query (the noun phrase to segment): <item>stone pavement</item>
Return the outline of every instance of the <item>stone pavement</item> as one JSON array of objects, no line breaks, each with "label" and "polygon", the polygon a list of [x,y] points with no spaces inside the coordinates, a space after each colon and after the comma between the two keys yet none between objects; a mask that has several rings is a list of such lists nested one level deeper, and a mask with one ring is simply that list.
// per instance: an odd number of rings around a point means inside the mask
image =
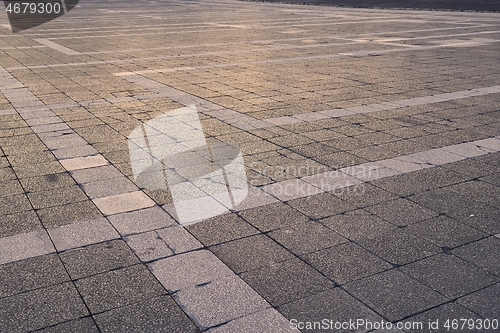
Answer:
[{"label": "stone pavement", "polygon": [[[4,14],[0,18],[0,332],[299,332],[368,332],[445,332],[454,319],[468,331],[493,332],[500,313],[500,46],[500,14],[423,11],[391,11],[215,0],[125,2],[84,0],[68,14],[36,28],[13,34]],[[395,329],[381,329],[389,321]]]}]

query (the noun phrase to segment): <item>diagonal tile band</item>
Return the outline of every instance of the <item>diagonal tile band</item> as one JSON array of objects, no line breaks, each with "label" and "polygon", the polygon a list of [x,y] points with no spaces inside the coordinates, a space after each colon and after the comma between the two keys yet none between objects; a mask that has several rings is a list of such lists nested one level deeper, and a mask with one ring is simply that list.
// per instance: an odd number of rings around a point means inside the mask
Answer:
[{"label": "diagonal tile band", "polygon": [[[141,249],[150,247],[156,241],[164,245],[163,252],[156,253],[160,257],[172,256],[174,258],[188,252],[193,259],[189,268],[197,272],[206,264],[203,259],[205,254],[200,243],[190,235],[188,231],[177,225],[164,210],[160,208],[143,192],[138,189],[132,192],[128,189],[107,197],[91,199],[107,218],[95,219],[20,235],[0,239],[0,264],[6,263],[55,252],[54,248],[61,251],[119,238],[118,230],[131,230],[144,233],[139,237],[125,237],[124,239],[142,260],[149,260],[141,254]],[[192,281],[173,297],[184,311],[203,330],[230,322],[236,325],[241,321],[248,325],[248,321],[255,322],[256,327],[261,317],[254,314],[271,309],[271,305],[234,273],[219,259],[212,255],[211,264],[229,273],[223,277],[215,279],[198,272],[198,279],[211,283],[201,289]],[[54,127],[47,125],[32,126],[32,129],[49,148],[59,147],[70,148],[76,146],[92,146],[72,130],[28,89],[21,84],[4,69],[0,67],[0,89],[24,120],[50,118],[56,123],[66,126]],[[82,175],[82,171],[106,168],[108,172],[124,176],[99,153],[90,156],[85,155],[60,160],[61,164],[69,171]],[[165,287],[170,288],[164,275],[174,270],[178,279],[185,279],[185,267],[171,267],[167,270],[158,268],[169,264],[161,261],[149,267],[152,272]],[[276,311],[266,313],[271,326],[282,332],[291,331],[287,320]],[[152,240],[146,232],[159,227],[164,228],[152,233],[157,236]],[[218,305],[217,316],[213,316],[213,307],[206,306],[213,303]],[[142,217],[147,219],[143,225],[137,226],[137,221],[142,221]],[[136,214],[132,220],[130,214]],[[147,218],[153,218],[154,222]]]}]

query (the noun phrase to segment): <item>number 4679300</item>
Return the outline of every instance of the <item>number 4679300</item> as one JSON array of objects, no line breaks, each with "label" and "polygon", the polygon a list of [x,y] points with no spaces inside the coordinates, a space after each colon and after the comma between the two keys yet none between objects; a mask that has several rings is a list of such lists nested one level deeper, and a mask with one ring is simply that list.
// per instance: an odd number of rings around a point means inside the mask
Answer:
[{"label": "number 4679300", "polygon": [[17,14],[59,14],[61,10],[61,6],[60,3],[52,3],[46,2],[48,3],[40,2],[38,3],[34,2],[9,2],[6,8],[6,12],[10,14],[12,13]]}]

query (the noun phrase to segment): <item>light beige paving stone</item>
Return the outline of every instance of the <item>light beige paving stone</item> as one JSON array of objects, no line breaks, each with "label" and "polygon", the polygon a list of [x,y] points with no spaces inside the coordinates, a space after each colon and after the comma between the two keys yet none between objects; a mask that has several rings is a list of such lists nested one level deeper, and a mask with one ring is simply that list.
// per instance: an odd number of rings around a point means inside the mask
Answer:
[{"label": "light beige paving stone", "polygon": [[492,150],[498,152],[500,151],[500,139],[496,138],[488,138],[490,139],[486,139],[475,141],[474,140],[474,144],[480,146],[480,147],[484,147]]},{"label": "light beige paving stone", "polygon": [[87,145],[78,146],[74,147],[57,149],[52,151],[52,152],[56,158],[60,160],[65,159],[69,159],[89,156],[96,155],[99,153],[96,149],[91,146],[87,144]]},{"label": "light beige paving stone", "polygon": [[295,117],[288,116],[284,116],[282,117],[266,119],[265,121],[273,125],[277,126],[281,126],[286,125],[299,123],[304,121]]},{"label": "light beige paving stone", "polygon": [[123,236],[150,231],[167,227],[177,225],[175,221],[162,209],[157,206],[153,207],[115,215],[109,216],[109,220],[118,231]]},{"label": "light beige paving stone", "polygon": [[255,333],[269,332],[290,333],[296,333],[298,331],[291,328],[290,323],[286,318],[274,309],[267,309],[260,311],[241,318],[236,319],[224,325],[208,330],[207,333],[232,333],[236,332]]},{"label": "light beige paving stone", "polygon": [[190,288],[207,283],[211,283],[224,278],[234,276],[234,272],[229,269],[226,265],[211,252],[207,250],[200,250],[178,255],[153,262],[148,265],[155,276],[170,293]]},{"label": "light beige paving stone", "polygon": [[67,171],[72,171],[84,169],[102,166],[109,164],[107,160],[101,155],[96,155],[94,156],[80,157],[63,160],[59,161]]},{"label": "light beige paving stone", "polygon": [[137,256],[144,262],[155,260],[173,255],[174,253],[167,245],[159,236],[155,231],[146,232],[146,233],[131,235],[124,238],[124,239]]},{"label": "light beige paving stone", "polygon": [[465,157],[459,156],[455,154],[450,153],[441,148],[437,149],[434,149],[413,154],[409,155],[409,157],[419,160],[425,163],[436,165],[441,165],[458,161],[465,159]]},{"label": "light beige paving stone", "polygon": [[169,226],[169,227],[158,230],[157,231],[158,234],[162,239],[174,253],[174,254],[178,254],[203,248],[203,245],[194,237],[183,227],[179,225]]},{"label": "light beige paving stone", "polygon": [[323,114],[329,117],[334,118],[346,116],[356,114],[345,109],[333,109],[331,110],[320,111],[317,113]]},{"label": "light beige paving stone", "polygon": [[308,113],[307,113],[295,115],[292,117],[304,121],[312,121],[330,118],[331,117],[323,113],[315,112],[310,112]]},{"label": "light beige paving stone", "polygon": [[459,144],[445,147],[442,148],[443,150],[463,157],[468,158],[480,156],[487,154],[490,152],[494,152],[494,150],[486,148],[487,147],[481,147],[481,148],[476,145],[469,143],[461,143],[463,144]]},{"label": "light beige paving stone", "polygon": [[95,219],[87,220],[66,225],[53,227],[47,230],[55,246],[58,251],[63,251],[88,245],[110,240],[120,238],[120,236],[106,218],[97,218]]},{"label": "light beige paving stone", "polygon": [[0,266],[7,263],[39,256],[55,252],[55,250],[50,239],[45,230],[39,230],[34,232],[19,234],[4,238],[0,238]]},{"label": "light beige paving stone", "polygon": [[233,276],[217,280],[207,284],[184,289],[176,293],[173,297],[181,307],[191,318],[199,328],[206,329],[271,307],[265,300],[237,276]]},{"label": "light beige paving stone", "polygon": [[115,195],[102,198],[98,198],[93,200],[94,204],[99,208],[104,215],[110,215],[132,211],[140,209],[154,206],[156,204],[148,196],[141,191],[133,192]]},{"label": "light beige paving stone", "polygon": [[393,158],[379,161],[376,163],[384,167],[398,171],[401,173],[406,173],[420,170],[432,167],[432,165],[424,163],[421,161],[412,158],[408,156],[402,156]]}]

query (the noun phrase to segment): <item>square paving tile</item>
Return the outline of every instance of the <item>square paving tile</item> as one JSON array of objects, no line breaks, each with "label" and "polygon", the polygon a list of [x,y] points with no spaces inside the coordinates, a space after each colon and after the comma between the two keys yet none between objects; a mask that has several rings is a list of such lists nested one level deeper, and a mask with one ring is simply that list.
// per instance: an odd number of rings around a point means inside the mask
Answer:
[{"label": "square paving tile", "polygon": [[298,199],[293,200],[288,202],[289,205],[306,215],[313,219],[317,219],[322,218],[329,216],[338,214],[355,209],[355,207],[342,200],[335,196],[327,193],[322,193],[314,196]]},{"label": "square paving tile", "polygon": [[420,205],[405,199],[397,199],[395,200],[364,208],[368,211],[387,221],[399,226],[403,226],[411,224],[437,216],[439,214]]},{"label": "square paving tile", "polygon": [[283,261],[292,257],[292,255],[284,248],[276,243],[267,236],[265,235],[257,235],[233,241],[210,247],[210,250],[230,268],[236,273],[240,273]]},{"label": "square paving tile", "polygon": [[500,283],[495,284],[495,285],[485,288],[463,297],[458,300],[457,302],[473,312],[478,314],[484,318],[489,318],[491,319],[498,318],[498,313],[500,313]]},{"label": "square paving tile", "polygon": [[271,305],[276,306],[309,296],[334,287],[336,285],[298,258],[293,258],[289,260],[267,266],[241,274],[241,278],[269,302]]},{"label": "square paving tile", "polygon": [[367,278],[349,283],[345,285],[345,289],[351,294],[362,302],[366,304],[383,316],[387,320],[391,321],[400,320],[404,318],[439,305],[448,301],[448,299],[412,278],[394,269]]},{"label": "square paving tile", "polygon": [[402,271],[451,299],[456,298],[480,289],[498,282],[499,278],[460,259],[454,256],[446,254],[441,254],[416,262],[412,263],[401,268]]},{"label": "square paving tile", "polygon": [[108,217],[109,220],[120,233],[122,235],[127,235],[149,231],[171,226],[178,224],[162,209],[156,206],[149,208],[120,214],[116,214]]},{"label": "square paving tile", "polygon": [[146,195],[140,191],[136,191],[127,193],[109,196],[101,198],[94,199],[93,201],[103,214],[110,215],[132,211],[140,209],[154,206],[156,204]]},{"label": "square paving tile", "polygon": [[308,217],[287,205],[283,203],[278,203],[266,206],[250,209],[239,213],[244,219],[260,230],[264,232],[286,226],[295,222],[303,222],[308,220]]},{"label": "square paving tile", "polygon": [[500,253],[500,239],[496,237],[489,237],[466,245],[453,250],[453,253],[457,256],[498,276],[500,276],[500,256],[497,254]]},{"label": "square paving tile", "polygon": [[84,317],[86,318],[81,318],[66,322],[53,326],[49,327],[37,332],[46,333],[58,333],[75,332],[98,333],[100,333],[94,321],[91,317]]},{"label": "square paving tile", "polygon": [[142,265],[136,265],[81,279],[75,282],[77,288],[91,312],[94,314],[121,307],[165,294],[165,290],[147,269]]},{"label": "square paving tile", "polygon": [[301,256],[304,260],[330,279],[341,285],[351,281],[363,278],[392,268],[392,265],[377,257],[354,243],[350,242]]}]

